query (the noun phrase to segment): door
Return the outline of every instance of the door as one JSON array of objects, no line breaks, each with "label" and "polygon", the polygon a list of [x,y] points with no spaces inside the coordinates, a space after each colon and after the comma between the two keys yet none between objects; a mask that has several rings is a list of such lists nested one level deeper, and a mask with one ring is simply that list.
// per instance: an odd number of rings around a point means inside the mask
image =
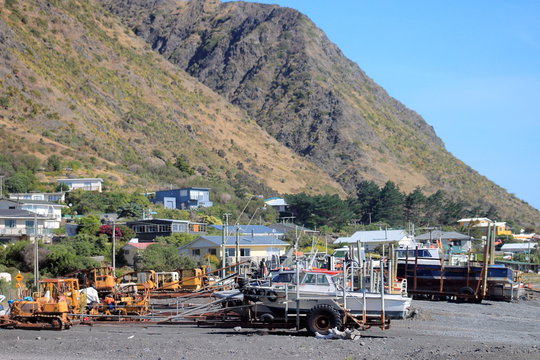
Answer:
[{"label": "door", "polygon": [[172,197],[164,197],[164,207],[167,209],[176,209],[176,198]]}]

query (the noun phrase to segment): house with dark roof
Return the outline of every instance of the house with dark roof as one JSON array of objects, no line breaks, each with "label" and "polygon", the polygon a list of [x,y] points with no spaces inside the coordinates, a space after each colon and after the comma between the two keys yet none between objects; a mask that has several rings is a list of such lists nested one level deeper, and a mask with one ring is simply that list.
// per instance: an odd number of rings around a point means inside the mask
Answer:
[{"label": "house with dark roof", "polygon": [[44,241],[48,241],[52,235],[52,230],[47,227],[47,222],[50,218],[25,210],[17,209],[0,209],[0,243],[8,243],[20,240],[34,240],[36,236],[44,236]]},{"label": "house with dark roof", "polygon": [[[225,237],[225,255],[227,259],[227,263],[234,263],[238,252],[240,261],[247,260],[259,261],[262,259],[270,260],[273,256],[279,256],[284,255],[287,248],[291,244],[278,239],[274,236],[232,236]],[[207,255],[211,255],[222,258],[222,236],[202,236],[179,248],[179,253],[183,255],[188,255],[198,257]]]},{"label": "house with dark roof", "polygon": [[442,245],[445,251],[449,251],[450,248],[452,253],[465,253],[472,248],[472,243],[473,237],[459,233],[454,231],[446,232],[439,230],[434,230],[414,237],[417,242],[428,244],[434,244],[438,242]]},{"label": "house with dark roof", "polygon": [[188,220],[164,219],[148,219],[144,220],[130,221],[125,224],[135,232],[136,236],[140,243],[147,242],[154,242],[157,236],[170,236],[175,233],[200,234],[205,233],[207,224],[192,222]]}]

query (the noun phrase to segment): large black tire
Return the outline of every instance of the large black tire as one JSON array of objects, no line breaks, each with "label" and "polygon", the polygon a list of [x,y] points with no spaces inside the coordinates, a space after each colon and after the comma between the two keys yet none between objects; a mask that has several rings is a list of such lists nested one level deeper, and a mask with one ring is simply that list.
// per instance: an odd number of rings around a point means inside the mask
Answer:
[{"label": "large black tire", "polygon": [[314,306],[309,312],[306,320],[307,330],[314,336],[316,332],[323,335],[329,334],[331,328],[336,328],[341,329],[342,325],[342,320],[340,312],[333,307],[329,305],[323,304]]}]

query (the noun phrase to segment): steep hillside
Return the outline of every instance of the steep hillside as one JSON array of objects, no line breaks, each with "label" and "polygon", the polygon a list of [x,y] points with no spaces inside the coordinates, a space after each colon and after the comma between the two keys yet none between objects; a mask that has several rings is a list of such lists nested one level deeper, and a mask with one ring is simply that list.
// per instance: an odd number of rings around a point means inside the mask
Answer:
[{"label": "steep hillside", "polygon": [[100,0],[106,7],[119,16],[138,35],[146,40],[154,50],[242,108],[262,127],[280,142],[316,164],[350,191],[362,180],[373,180],[381,184],[390,178],[408,192],[418,185],[429,192],[441,189],[480,206],[495,205],[504,217],[540,224],[540,213],[479,174],[446,151],[442,142],[427,123],[419,115],[391,97],[355,64],[344,57],[340,50],[305,16],[294,10],[277,6],[240,2],[221,3],[217,0],[174,1],[170,0]]},{"label": "steep hillside", "polygon": [[189,175],[170,165],[182,155],[195,174],[214,181],[236,182],[254,188],[268,187],[280,192],[295,192],[299,191],[344,193],[339,185],[315,166],[278,142],[258,126],[247,114],[158,55],[95,1],[62,1],[0,0],[0,147],[3,153],[30,153],[44,159],[53,154],[82,165],[79,169],[72,168],[71,175],[101,176],[126,187],[160,188],[189,183]]}]

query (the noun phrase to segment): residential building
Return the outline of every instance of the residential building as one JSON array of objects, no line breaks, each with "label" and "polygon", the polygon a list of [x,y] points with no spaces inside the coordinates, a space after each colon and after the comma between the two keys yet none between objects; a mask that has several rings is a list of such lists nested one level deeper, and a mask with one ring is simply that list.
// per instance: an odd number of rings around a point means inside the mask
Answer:
[{"label": "residential building", "polygon": [[29,200],[23,199],[19,200],[7,199],[0,199],[0,209],[15,209],[26,210],[40,215],[48,219],[46,222],[45,227],[51,229],[59,229],[62,218],[62,208],[66,206],[64,205],[53,202],[49,202],[41,200]]},{"label": "residential building", "polygon": [[137,259],[145,251],[148,246],[155,244],[150,242],[144,243],[133,242],[129,242],[121,248],[121,253],[123,256],[125,261],[128,266],[134,266]]},{"label": "residential building", "polygon": [[466,235],[453,231],[449,232],[444,232],[440,230],[435,230],[416,236],[415,241],[429,245],[439,242],[445,251],[447,251],[451,248],[451,253],[465,253],[472,248],[472,243],[470,242],[474,239],[470,236]]},{"label": "residential building", "polygon": [[65,202],[65,192],[45,193],[47,192],[32,192],[30,193],[13,193],[9,194],[9,199],[16,200],[36,200],[50,202]]},{"label": "residential building", "polygon": [[334,244],[341,244],[345,246],[350,244],[355,245],[360,241],[362,243],[366,250],[372,249],[382,244],[394,242],[398,242],[400,246],[411,246],[413,243],[412,237],[404,230],[374,230],[372,231],[358,231],[349,237],[343,237],[337,238],[334,242]]},{"label": "residential building", "polygon": [[154,242],[156,237],[161,236],[170,236],[175,233],[200,234],[205,233],[207,224],[203,223],[197,223],[187,220],[165,219],[148,219],[146,220],[140,220],[128,222],[125,224],[129,227],[136,233],[136,237],[140,243],[149,242]]},{"label": "residential building", "polygon": [[58,179],[57,182],[63,184],[67,185],[70,191],[80,189],[87,191],[93,191],[102,192],[102,187],[103,179],[99,178],[74,178],[72,179]]},{"label": "residential building", "polygon": [[[258,261],[264,259],[269,260],[274,256],[279,256],[284,255],[287,248],[291,245],[273,236],[238,236],[238,246],[236,244],[237,240],[236,236],[229,236],[225,238],[225,251],[228,264],[236,262],[236,251],[238,247],[239,251],[239,261],[247,260]],[[222,236],[201,236],[195,240],[179,248],[179,253],[183,255],[198,256],[212,255],[221,259]]]},{"label": "residential building", "polygon": [[45,236],[44,241],[48,242],[52,233],[51,229],[47,227],[47,222],[48,218],[26,210],[14,209],[0,209],[0,243],[8,243],[20,240],[34,240],[36,236]]},{"label": "residential building", "polygon": [[496,236],[512,235],[511,229],[507,226],[506,222],[499,222],[493,221],[488,218],[465,218],[457,221],[460,226],[465,227],[471,227],[478,228],[486,235],[490,225],[496,227]]},{"label": "residential building", "polygon": [[164,207],[168,209],[194,209],[200,207],[210,207],[214,204],[210,200],[210,193],[208,188],[190,187],[192,188],[187,188],[167,190],[156,191],[153,202],[163,204]]},{"label": "residential building", "polygon": [[[276,230],[266,226],[260,225],[229,225],[226,232],[230,235],[235,235],[238,227],[238,233],[243,236],[247,235],[256,236],[274,236],[278,238],[283,237],[284,233],[281,233]],[[224,225],[209,225],[209,227],[213,228],[221,232],[223,231]]]},{"label": "residential building", "polygon": [[531,242],[528,242],[524,243],[509,243],[502,245],[500,251],[504,253],[514,253],[512,254],[521,253],[529,253],[533,250],[534,250],[537,245],[537,243]]},{"label": "residential building", "polygon": [[268,206],[270,206],[280,213],[284,213],[288,211],[288,205],[285,200],[285,199],[278,197],[272,197],[264,200],[265,204]]}]

